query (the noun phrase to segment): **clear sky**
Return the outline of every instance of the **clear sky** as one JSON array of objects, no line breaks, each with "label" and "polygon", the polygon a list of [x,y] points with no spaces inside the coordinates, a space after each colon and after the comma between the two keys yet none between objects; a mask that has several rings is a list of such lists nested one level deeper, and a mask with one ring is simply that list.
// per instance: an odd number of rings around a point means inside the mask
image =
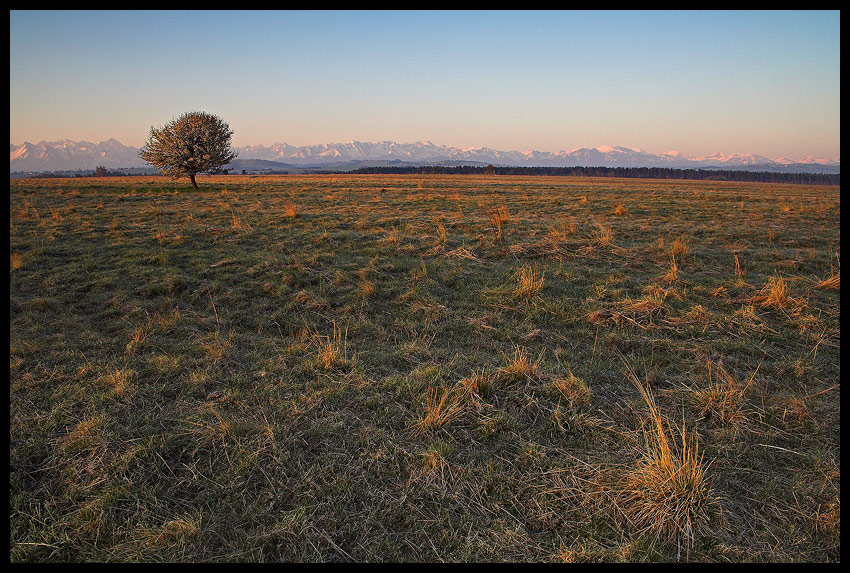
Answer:
[{"label": "clear sky", "polygon": [[234,146],[285,142],[298,145],[351,141],[431,141],[437,145],[551,151],[606,145],[636,147],[656,153],[674,150],[693,156],[715,153],[753,153],[771,157],[840,156],[840,13],[836,11],[792,12],[449,11],[445,12],[297,11],[196,12],[150,11],[10,11],[10,143],[65,139],[99,141],[114,138],[127,145],[141,146],[151,129],[193,109],[215,113],[231,125]]}]

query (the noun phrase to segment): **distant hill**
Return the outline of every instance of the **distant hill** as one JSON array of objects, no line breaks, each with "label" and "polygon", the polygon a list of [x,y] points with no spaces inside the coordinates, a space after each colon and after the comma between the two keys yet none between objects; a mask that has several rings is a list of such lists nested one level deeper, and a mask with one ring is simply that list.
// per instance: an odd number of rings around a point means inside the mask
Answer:
[{"label": "distant hill", "polygon": [[146,163],[138,156],[138,148],[123,145],[113,138],[97,144],[85,141],[76,142],[68,140],[50,142],[42,141],[37,144],[25,143],[18,146],[10,145],[10,171],[32,172],[93,169],[100,165],[110,169],[117,168],[144,167]]},{"label": "distant hill", "polygon": [[[352,141],[344,143],[312,145],[298,147],[280,143],[267,147],[261,145],[237,147],[238,157],[229,168],[237,172],[299,171],[309,169],[345,170],[384,165],[483,165],[529,167],[572,167],[576,166],[623,167],[662,167],[682,169],[705,169],[817,173],[840,173],[840,160],[812,157],[771,159],[760,155],[714,154],[702,157],[689,157],[675,151],[656,154],[637,148],[603,146],[556,152],[536,151],[501,151],[486,147],[462,148],[434,144],[430,142],[400,143],[385,141],[375,143]],[[109,169],[142,167],[146,165],[138,155],[138,148],[124,145],[113,139],[95,144],[87,141],[75,142],[68,140],[10,145],[10,172],[39,172],[85,170],[103,166]]]}]

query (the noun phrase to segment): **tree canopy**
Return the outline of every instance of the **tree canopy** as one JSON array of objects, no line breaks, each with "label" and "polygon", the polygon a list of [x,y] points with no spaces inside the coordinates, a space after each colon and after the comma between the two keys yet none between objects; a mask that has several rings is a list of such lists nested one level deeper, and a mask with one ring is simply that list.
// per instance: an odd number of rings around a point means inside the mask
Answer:
[{"label": "tree canopy", "polygon": [[194,189],[199,189],[194,176],[199,173],[215,172],[231,162],[238,155],[230,147],[232,131],[226,122],[214,115],[204,112],[191,111],[184,114],[159,129],[152,127],[148,138],[138,154],[143,160],[159,168],[162,173],[176,178],[188,176]]}]

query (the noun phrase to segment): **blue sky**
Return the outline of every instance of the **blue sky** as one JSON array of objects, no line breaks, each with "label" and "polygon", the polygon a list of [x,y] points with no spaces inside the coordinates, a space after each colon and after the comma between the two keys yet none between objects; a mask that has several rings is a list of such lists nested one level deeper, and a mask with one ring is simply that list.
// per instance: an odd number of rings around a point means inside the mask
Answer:
[{"label": "blue sky", "polygon": [[840,156],[840,13],[836,11],[792,12],[624,12],[464,11],[336,12],[11,11],[10,16],[10,143],[66,139],[100,141],[113,137],[128,145],[141,146],[151,126],[159,126],[189,110],[204,110],[220,116],[234,129],[233,145],[287,143],[298,145],[355,140],[412,142],[422,140],[461,147],[554,151],[605,145],[624,145],[658,153],[674,149],[686,154],[755,153],[771,157],[811,155],[833,157]]}]

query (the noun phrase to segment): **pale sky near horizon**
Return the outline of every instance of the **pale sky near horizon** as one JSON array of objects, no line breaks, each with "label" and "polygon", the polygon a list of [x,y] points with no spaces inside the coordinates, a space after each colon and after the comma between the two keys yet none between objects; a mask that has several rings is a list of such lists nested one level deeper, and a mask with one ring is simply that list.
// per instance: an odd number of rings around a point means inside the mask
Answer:
[{"label": "pale sky near horizon", "polygon": [[69,139],[98,142],[112,137],[127,145],[141,146],[151,129],[193,109],[214,113],[231,125],[234,146],[281,143],[304,145],[350,141],[431,141],[437,145],[551,151],[606,145],[636,147],[658,154],[673,149],[690,156],[724,153],[751,153],[772,157],[840,157],[840,11],[666,12],[562,11],[253,11],[237,12],[107,11],[10,11],[10,144]]}]

